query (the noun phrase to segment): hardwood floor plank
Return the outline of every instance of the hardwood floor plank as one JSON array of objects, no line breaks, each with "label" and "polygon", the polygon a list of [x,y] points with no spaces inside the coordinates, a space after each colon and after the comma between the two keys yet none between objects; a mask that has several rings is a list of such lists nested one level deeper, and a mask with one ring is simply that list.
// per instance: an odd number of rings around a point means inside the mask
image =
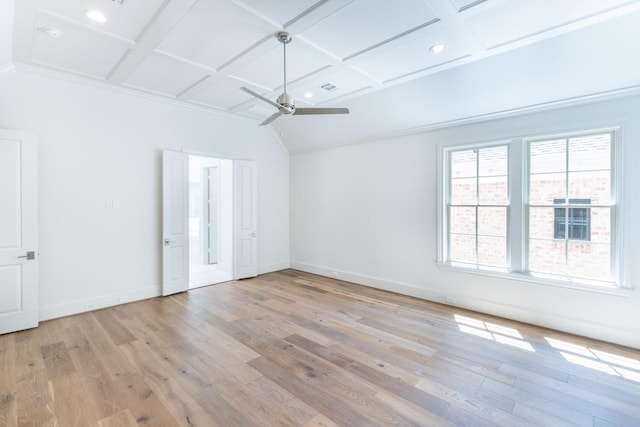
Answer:
[{"label": "hardwood floor plank", "polygon": [[49,376],[52,380],[75,372],[75,367],[69,353],[65,343],[63,342],[58,342],[58,343],[46,345],[41,348],[44,362]]},{"label": "hardwood floor plank", "polygon": [[111,308],[107,308],[105,309],[99,310],[92,312],[93,316],[101,323],[103,327],[111,337],[112,341],[117,345],[127,343],[136,340],[136,338],[114,315],[115,309]]},{"label": "hardwood floor plank", "polygon": [[18,401],[17,414],[21,425],[46,426],[55,425],[57,420],[53,406],[53,384],[49,382],[46,369],[43,368],[36,371],[23,375],[18,382],[17,392],[20,397]]},{"label": "hardwood floor plank", "polygon": [[423,405],[418,405],[400,397],[397,395],[381,389],[375,396],[376,399],[390,407],[395,408],[403,414],[403,415],[417,424],[426,427],[430,426],[439,427],[449,427],[455,425],[423,407]]},{"label": "hardwood floor plank", "polygon": [[83,383],[83,379],[75,372],[66,375],[51,379],[51,393],[53,402],[53,406],[57,422],[61,425],[72,427],[82,427],[95,425],[99,419],[95,404],[97,403],[92,400]]},{"label": "hardwood floor plank", "polygon": [[344,401],[340,398],[319,388],[314,389],[308,385],[306,381],[292,375],[285,369],[271,361],[265,357],[260,357],[249,362],[248,364],[261,372],[264,376],[287,390],[301,400],[318,411],[323,414],[334,422],[344,426],[379,426],[384,425],[352,409],[349,403]]},{"label": "hardwood floor plank", "polygon": [[437,415],[441,415],[445,413],[448,408],[449,403],[437,397],[424,392],[408,384],[397,378],[394,378],[329,349],[298,335],[293,335],[286,338],[286,341],[296,345],[322,358],[339,367],[348,371],[381,388],[407,400]]},{"label": "hardwood floor plank", "polygon": [[520,390],[491,379],[486,379],[482,386],[504,396],[508,396],[518,402],[524,402],[529,406],[545,413],[550,414],[565,421],[579,425],[584,426],[592,424],[593,416],[586,412],[581,411],[568,407],[561,401],[556,401],[549,399],[543,394],[536,394]]},{"label": "hardwood floor plank", "polygon": [[171,372],[158,363],[149,347],[137,340],[120,346],[120,348],[130,361],[139,367],[141,375],[145,382],[158,397],[179,425],[189,426],[194,425],[214,425],[215,421],[193,398],[188,389],[183,388],[173,377]]},{"label": "hardwood floor plank", "polygon": [[319,414],[303,426],[306,427],[340,427],[340,426],[321,414]]},{"label": "hardwood floor plank", "polygon": [[640,426],[640,351],[605,343],[298,271],[286,270],[243,280],[40,323],[40,328],[0,336],[0,426],[81,426],[85,427],[140,426],[234,426],[247,427],[294,426],[322,427],[351,426],[583,426]]},{"label": "hardwood floor plank", "polygon": [[231,404],[227,400],[223,398],[221,390],[224,386],[224,384],[220,385],[212,385],[194,394],[194,398],[199,404],[215,421],[217,426],[226,427],[261,427],[261,424],[256,424],[246,413],[242,413]]},{"label": "hardwood floor plank", "polygon": [[137,374],[122,374],[115,382],[115,387],[118,393],[122,407],[130,410],[133,417],[138,424],[168,427],[171,427],[180,425],[172,416],[158,397],[145,381],[141,375]]},{"label": "hardwood floor plank", "polygon": [[15,350],[14,344],[15,340],[15,336],[10,335],[0,336],[2,343],[0,349],[0,425],[13,426],[18,426],[18,400],[16,377]]},{"label": "hardwood floor plank", "polygon": [[139,425],[136,421],[133,415],[129,409],[125,409],[114,414],[108,417],[99,420],[97,426],[100,427],[138,427]]}]

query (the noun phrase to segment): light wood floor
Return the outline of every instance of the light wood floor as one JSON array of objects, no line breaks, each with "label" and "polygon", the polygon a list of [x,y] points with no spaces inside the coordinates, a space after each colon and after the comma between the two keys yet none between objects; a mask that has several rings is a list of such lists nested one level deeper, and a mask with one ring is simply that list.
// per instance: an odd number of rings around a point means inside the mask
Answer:
[{"label": "light wood floor", "polygon": [[291,270],[287,270],[254,279],[202,288],[170,297],[154,299],[45,322],[38,329],[0,336],[0,426],[243,426],[320,426],[445,425],[640,426],[640,352],[603,343]]}]

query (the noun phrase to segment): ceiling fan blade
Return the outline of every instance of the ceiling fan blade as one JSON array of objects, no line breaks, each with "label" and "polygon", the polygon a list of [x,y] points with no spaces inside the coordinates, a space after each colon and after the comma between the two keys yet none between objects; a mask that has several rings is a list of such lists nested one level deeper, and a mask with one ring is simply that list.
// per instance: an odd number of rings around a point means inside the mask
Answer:
[{"label": "ceiling fan blade", "polygon": [[261,100],[274,106],[279,109],[281,106],[275,102],[270,100],[255,92],[245,87],[241,87],[240,89],[245,92]]},{"label": "ceiling fan blade", "polygon": [[296,108],[293,115],[308,115],[329,114],[349,114],[350,112],[348,108]]},{"label": "ceiling fan blade", "polygon": [[268,124],[275,120],[277,118],[284,114],[280,112],[276,112],[261,123],[260,126],[263,126]]}]

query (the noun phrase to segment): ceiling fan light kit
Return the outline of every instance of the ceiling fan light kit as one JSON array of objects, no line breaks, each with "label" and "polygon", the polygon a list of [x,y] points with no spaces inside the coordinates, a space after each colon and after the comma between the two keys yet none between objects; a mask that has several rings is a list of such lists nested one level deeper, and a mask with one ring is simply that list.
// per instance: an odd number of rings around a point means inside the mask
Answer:
[{"label": "ceiling fan light kit", "polygon": [[294,99],[287,92],[286,57],[286,45],[292,41],[292,36],[289,32],[281,31],[274,35],[283,45],[284,77],[283,93],[279,96],[275,102],[245,87],[241,87],[241,90],[277,108],[279,110],[273,114],[260,124],[260,126],[266,125],[283,115],[308,115],[331,114],[349,114],[348,108],[314,108],[316,107],[306,108],[302,107],[296,108]]}]

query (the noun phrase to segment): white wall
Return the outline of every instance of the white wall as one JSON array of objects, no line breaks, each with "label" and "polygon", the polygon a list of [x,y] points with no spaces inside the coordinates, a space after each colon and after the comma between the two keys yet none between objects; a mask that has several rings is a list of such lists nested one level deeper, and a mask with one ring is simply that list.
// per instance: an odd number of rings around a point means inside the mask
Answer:
[{"label": "white wall", "polygon": [[[640,240],[640,233],[636,224],[640,211],[637,195],[640,175],[635,170],[640,162],[640,148],[636,140],[640,133],[640,96],[532,114],[317,152],[291,155],[291,267],[344,279],[444,303],[447,297],[454,298],[458,306],[640,348],[640,248],[632,243]],[[476,275],[439,267],[436,263],[436,211],[437,143],[442,142],[481,142],[513,137],[587,129],[623,124],[624,176],[623,214],[627,219],[623,252],[627,261],[628,284],[636,288],[623,296],[569,289],[516,280]]]},{"label": "white wall", "polygon": [[[267,130],[243,119],[226,117],[107,89],[20,70],[17,74],[0,76],[0,128],[34,132],[38,134],[40,291],[41,320],[85,310],[86,304],[109,305],[123,301],[159,295],[161,279],[161,150],[180,150],[231,158],[255,159],[258,164],[258,226],[259,236],[258,259],[260,272],[287,268],[289,262],[288,205],[288,156]],[[120,209],[107,208],[106,202],[115,199],[120,201]]]}]

